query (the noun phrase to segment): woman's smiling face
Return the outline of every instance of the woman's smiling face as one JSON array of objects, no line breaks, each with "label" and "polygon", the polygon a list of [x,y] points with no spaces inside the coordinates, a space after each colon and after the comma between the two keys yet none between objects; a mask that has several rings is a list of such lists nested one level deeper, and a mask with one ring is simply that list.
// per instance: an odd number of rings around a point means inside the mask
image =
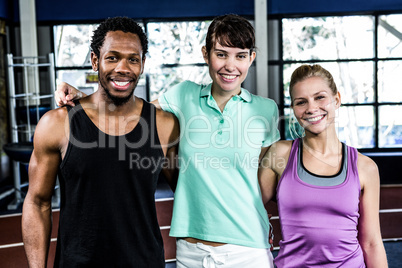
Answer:
[{"label": "woman's smiling face", "polygon": [[340,107],[340,93],[334,94],[327,84],[325,80],[320,77],[314,76],[298,82],[293,86],[292,94],[292,107],[297,120],[302,127],[308,132],[319,134],[327,129],[329,125],[333,124],[335,121],[335,111]]},{"label": "woman's smiling face", "polygon": [[239,94],[241,90],[241,85],[247,76],[250,67],[255,57],[255,52],[250,53],[250,49],[245,49],[234,47],[229,47],[223,46],[218,43],[217,42],[208,54],[205,47],[203,47],[203,55],[206,62],[209,66],[209,72],[213,81],[212,90],[217,93],[231,93],[231,95]]}]

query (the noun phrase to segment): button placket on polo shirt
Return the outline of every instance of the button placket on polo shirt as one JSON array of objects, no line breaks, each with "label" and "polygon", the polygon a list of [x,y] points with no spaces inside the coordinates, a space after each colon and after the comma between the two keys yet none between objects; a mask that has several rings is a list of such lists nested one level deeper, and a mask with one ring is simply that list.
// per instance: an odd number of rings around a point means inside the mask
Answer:
[{"label": "button placket on polo shirt", "polygon": [[215,118],[216,121],[214,122],[218,124],[217,129],[216,141],[218,144],[222,144],[225,142],[225,138],[224,137],[229,133],[224,133],[228,131],[225,131],[224,129],[225,125],[224,112],[220,114]]},{"label": "button placket on polo shirt", "polygon": [[227,129],[231,126],[230,125],[227,121],[231,119],[231,111],[233,110],[240,99],[240,97],[236,95],[231,98],[228,102],[223,110],[220,114],[220,115],[215,118],[218,122],[218,130],[217,135],[218,133],[216,140],[218,144],[223,144],[228,143],[229,139],[234,137],[230,136],[233,135],[233,130]]}]

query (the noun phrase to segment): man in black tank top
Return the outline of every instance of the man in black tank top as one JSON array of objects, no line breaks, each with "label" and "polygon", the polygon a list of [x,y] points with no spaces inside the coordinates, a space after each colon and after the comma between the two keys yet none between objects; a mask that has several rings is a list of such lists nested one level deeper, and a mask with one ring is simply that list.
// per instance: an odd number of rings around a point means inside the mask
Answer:
[{"label": "man in black tank top", "polygon": [[[91,60],[94,71],[98,71],[99,82],[97,92],[83,99],[72,108],[61,108],[53,110],[44,115],[37,126],[34,138],[34,149],[29,166],[29,189],[23,206],[22,227],[24,246],[30,267],[46,267],[51,229],[51,199],[57,175],[59,175],[61,195],[60,218],[54,267],[164,267],[164,255],[162,239],[156,216],[154,195],[159,174],[163,166],[168,166],[163,161],[170,150],[174,150],[179,135],[178,122],[173,115],[157,109],[151,104],[133,95],[134,90],[143,71],[147,49],[147,39],[141,27],[132,20],[121,16],[105,20],[94,32],[91,44]],[[167,172],[166,177],[171,178]]]}]

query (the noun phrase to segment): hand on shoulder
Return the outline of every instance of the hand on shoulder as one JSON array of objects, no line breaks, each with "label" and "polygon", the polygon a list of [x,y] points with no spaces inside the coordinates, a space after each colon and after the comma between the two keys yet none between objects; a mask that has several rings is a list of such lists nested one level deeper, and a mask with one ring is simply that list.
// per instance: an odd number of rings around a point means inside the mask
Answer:
[{"label": "hand on shoulder", "polygon": [[67,105],[70,106],[74,106],[74,100],[77,100],[87,96],[87,95],[69,84],[65,82],[61,82],[61,83],[57,85],[57,89],[54,93],[54,96],[56,104],[59,107]]}]

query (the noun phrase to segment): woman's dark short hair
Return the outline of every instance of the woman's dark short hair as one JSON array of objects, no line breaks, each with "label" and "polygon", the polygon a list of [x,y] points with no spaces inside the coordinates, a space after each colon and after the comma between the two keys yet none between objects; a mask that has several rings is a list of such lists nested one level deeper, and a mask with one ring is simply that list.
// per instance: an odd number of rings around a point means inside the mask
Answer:
[{"label": "woman's dark short hair", "polygon": [[223,46],[231,47],[235,47],[245,49],[250,49],[250,53],[255,51],[255,36],[254,29],[250,22],[246,19],[240,16],[233,14],[229,14],[217,17],[210,24],[206,38],[206,48],[208,55],[217,42],[218,43]]}]

